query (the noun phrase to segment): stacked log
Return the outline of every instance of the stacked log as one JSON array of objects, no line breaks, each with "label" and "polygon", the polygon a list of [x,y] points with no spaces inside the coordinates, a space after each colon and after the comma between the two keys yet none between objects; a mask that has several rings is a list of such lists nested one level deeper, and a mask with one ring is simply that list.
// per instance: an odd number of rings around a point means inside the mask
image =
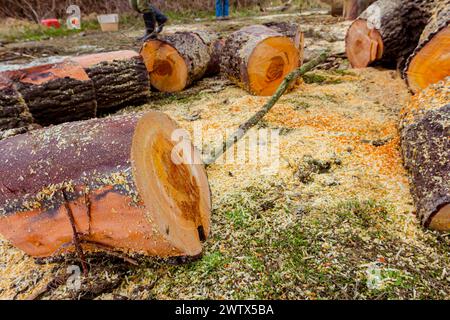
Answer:
[{"label": "stacked log", "polygon": [[150,90],[150,85],[147,71],[142,58],[137,52],[129,50],[104,53],[94,54],[71,58],[83,67],[94,85],[97,103],[97,111],[99,114],[117,111],[119,109],[126,106],[141,105],[148,101]]},{"label": "stacked log", "polygon": [[438,82],[450,74],[450,57],[448,53],[450,52],[450,0],[441,0],[435,4],[431,11],[432,13],[431,18],[427,25],[423,31],[418,45],[414,51],[409,57],[404,70],[404,76],[407,81],[409,86],[413,92],[417,92],[425,88],[430,84]]},{"label": "stacked log", "polygon": [[216,51],[221,49],[220,41],[217,36],[209,33],[198,31],[192,32],[178,32],[161,36],[159,39],[152,39],[144,43],[140,53],[144,60],[146,66],[149,73],[151,85],[161,92],[174,92],[181,91],[203,77],[208,73],[210,75],[219,70],[214,68],[213,61],[217,59]]},{"label": "stacked log", "polygon": [[201,242],[209,235],[210,223],[210,192],[204,167],[197,152],[187,139],[180,143],[171,139],[178,129],[174,121],[162,113],[151,112],[144,115],[140,114],[126,115],[68,123],[37,130],[0,141],[0,219],[0,233],[14,245],[34,257],[47,257],[74,251],[77,246],[87,251],[109,248],[125,252],[160,256],[197,255],[202,251]]},{"label": "stacked log", "polygon": [[430,0],[378,0],[366,9],[361,15],[350,27],[347,33],[346,40],[346,48],[347,56],[352,66],[356,68],[364,68],[376,61],[390,65],[396,65],[402,69],[408,57],[414,50],[418,43],[421,32],[425,27],[431,15],[431,9]]},{"label": "stacked log", "polygon": [[16,89],[22,96],[35,121],[39,124],[45,126],[71,121],[87,119],[92,118],[96,116],[96,103],[94,86],[92,81],[84,70],[78,63],[68,60],[59,63],[43,65],[12,71],[5,72],[4,76],[12,80]]},{"label": "stacked log", "polygon": [[423,225],[437,230],[450,231],[450,76],[443,81],[429,87],[413,97],[411,103],[402,111],[402,118],[400,126],[402,147],[405,166],[411,175],[411,188],[418,215]]},{"label": "stacked log", "polygon": [[231,80],[253,94],[265,96],[272,95],[281,83],[285,76],[299,66],[300,54],[294,43],[291,39],[272,29],[261,25],[253,25],[242,29],[233,33],[226,39],[221,58],[221,71]]},{"label": "stacked log", "polygon": [[17,128],[21,128],[30,125],[33,121],[32,115],[31,115],[25,102],[20,94],[14,87],[12,81],[4,76],[0,74],[0,131]]}]

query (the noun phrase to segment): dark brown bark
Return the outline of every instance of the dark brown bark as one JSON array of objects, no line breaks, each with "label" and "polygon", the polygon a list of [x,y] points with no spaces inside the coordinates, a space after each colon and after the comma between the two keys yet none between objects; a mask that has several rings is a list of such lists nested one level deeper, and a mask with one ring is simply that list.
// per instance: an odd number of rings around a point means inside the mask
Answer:
[{"label": "dark brown bark", "polygon": [[209,43],[205,35],[199,36],[200,33],[192,32],[177,32],[172,34],[168,34],[160,37],[159,40],[166,42],[175,48],[184,59],[188,68],[188,79],[187,86],[191,85],[194,82],[203,78],[207,70],[210,59],[210,48]]},{"label": "dark brown bark", "polygon": [[92,55],[92,60],[98,60],[105,56],[111,56],[111,58],[105,57],[105,61],[95,61],[90,65],[83,65],[82,60],[89,60],[89,56],[78,58],[94,85],[97,103],[97,113],[106,113],[115,111],[123,107],[143,104],[147,102],[150,94],[150,84],[147,70],[141,56],[136,53],[135,56],[130,55],[123,57],[119,56],[120,50],[116,59],[113,52],[104,54]]},{"label": "dark brown bark", "polygon": [[0,74],[0,131],[17,128],[25,127],[29,125],[34,121],[22,97],[18,91],[14,87],[11,81],[10,81]]},{"label": "dark brown bark", "polygon": [[411,189],[419,218],[424,226],[430,225],[437,211],[445,205],[450,203],[450,101],[448,90],[450,83],[450,76],[447,80],[431,86],[412,98],[412,102],[405,108],[400,125],[402,147],[405,166],[411,175]]},{"label": "dark brown bark", "polygon": [[205,76],[212,76],[216,75],[220,73],[220,56],[222,53],[223,46],[225,45],[225,39],[218,36],[218,34],[205,31],[194,31],[194,33],[198,35],[203,42],[208,48],[209,56],[210,56],[205,73]]},{"label": "dark brown bark", "polygon": [[44,65],[30,68],[7,72],[8,77],[14,81],[15,88],[20,92],[34,119],[39,124],[45,126],[66,122],[92,118],[96,116],[96,104],[94,87],[92,82],[81,66],[72,61],[65,61],[65,62],[49,65]]},{"label": "dark brown bark", "polygon": [[[102,245],[125,252],[164,256],[197,255],[201,252],[200,237],[208,236],[210,201],[209,190],[203,166],[195,163],[175,165],[171,156],[175,143],[171,141],[171,133],[178,128],[173,120],[161,113],[151,112],[66,123],[37,130],[0,141],[0,217],[0,233],[14,245],[35,257],[46,257],[73,250],[81,243],[84,250],[96,250]],[[204,234],[200,235],[198,229],[202,229]],[[170,206],[166,199],[171,199]]]}]

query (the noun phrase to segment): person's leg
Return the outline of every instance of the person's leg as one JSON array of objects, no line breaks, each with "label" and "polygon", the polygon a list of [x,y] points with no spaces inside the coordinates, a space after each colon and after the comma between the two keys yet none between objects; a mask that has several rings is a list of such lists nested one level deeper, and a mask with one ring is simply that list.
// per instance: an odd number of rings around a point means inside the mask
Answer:
[{"label": "person's leg", "polygon": [[167,16],[166,16],[157,8],[158,7],[152,6],[154,11],[156,20],[159,25],[161,25],[165,24],[168,20]]},{"label": "person's leg", "polygon": [[222,1],[224,0],[216,0],[216,17],[218,18],[223,16],[223,5]]},{"label": "person's leg", "polygon": [[223,0],[223,15],[224,17],[228,17],[229,15],[229,0]]},{"label": "person's leg", "polygon": [[155,27],[156,21],[154,13],[153,13],[148,12],[143,14],[144,21],[147,33],[151,33],[154,31]]}]

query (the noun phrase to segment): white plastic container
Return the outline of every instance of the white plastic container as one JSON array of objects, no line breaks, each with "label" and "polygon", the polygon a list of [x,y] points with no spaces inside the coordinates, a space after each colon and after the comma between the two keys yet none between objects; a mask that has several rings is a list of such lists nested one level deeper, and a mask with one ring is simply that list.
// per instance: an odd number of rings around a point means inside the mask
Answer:
[{"label": "white plastic container", "polygon": [[97,18],[103,32],[119,31],[119,15],[117,14],[106,14],[104,15],[98,15]]}]

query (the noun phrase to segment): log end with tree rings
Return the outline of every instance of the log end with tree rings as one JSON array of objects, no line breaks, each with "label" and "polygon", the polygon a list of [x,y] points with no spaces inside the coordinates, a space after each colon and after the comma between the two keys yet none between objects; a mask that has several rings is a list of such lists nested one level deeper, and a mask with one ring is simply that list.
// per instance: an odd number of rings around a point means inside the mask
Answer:
[{"label": "log end with tree rings", "polygon": [[432,85],[414,96],[402,112],[402,116],[400,126],[402,150],[405,166],[410,175],[411,187],[412,194],[419,218],[424,226],[433,229],[445,231],[450,231],[450,119],[450,76],[444,80]]},{"label": "log end with tree rings", "polygon": [[149,74],[151,85],[158,90],[164,92],[175,92],[183,90],[194,82],[200,79],[206,74],[211,58],[211,50],[209,44],[204,42],[200,36],[195,32],[177,32],[162,36],[158,39],[153,39],[144,43],[140,53],[143,58]]},{"label": "log end with tree rings", "polygon": [[417,92],[425,88],[429,85],[437,82],[450,75],[450,26],[447,26],[438,32],[419,50],[413,56],[407,68],[406,75],[408,84],[412,91]]},{"label": "log end with tree rings", "polygon": [[141,52],[148,71],[150,76],[150,81],[153,87],[162,92],[175,92],[183,90],[187,86],[188,78],[188,68],[185,61],[175,48],[169,44],[158,40],[149,40],[144,45]]},{"label": "log end with tree rings", "polygon": [[288,74],[299,66],[299,58],[300,52],[291,39],[265,26],[259,25],[245,27],[229,36],[226,41],[221,59],[221,70],[233,81],[254,95],[265,96],[269,96],[273,94],[286,76]]},{"label": "log end with tree rings", "polygon": [[145,114],[125,115],[67,123],[38,130],[0,141],[0,166],[2,174],[0,178],[0,233],[15,246],[34,257],[47,257],[75,251],[74,230],[78,236],[78,242],[85,251],[95,251],[105,247],[122,252],[164,257],[184,255],[195,256],[202,252],[202,243],[209,234],[211,205],[210,191],[205,170],[198,153],[189,140],[178,141],[184,134],[172,119],[163,113],[151,112]]},{"label": "log end with tree rings", "polygon": [[96,116],[96,107],[97,107],[93,83],[81,65],[73,61],[66,60],[59,63],[35,66],[34,67],[5,72],[5,75],[14,81],[14,85],[23,97],[35,121],[39,124],[44,126],[66,122],[92,118]]},{"label": "log end with tree rings", "polygon": [[369,24],[366,20],[358,19],[352,23],[347,33],[345,41],[346,43],[346,54],[353,68],[365,68],[377,60],[380,60],[383,56],[384,46],[382,37],[379,31]]},{"label": "log end with tree rings", "polygon": [[93,82],[95,89],[97,104],[97,111],[100,113],[111,112],[123,107],[142,104],[148,101],[150,90],[150,85],[146,68],[141,56],[136,51],[129,50],[92,54],[71,58],[83,67]]},{"label": "log end with tree rings", "polygon": [[269,96],[273,94],[279,86],[286,75],[298,67],[298,58],[299,60],[298,50],[292,46],[292,42],[285,37],[272,37],[263,41],[257,46],[255,48],[249,58],[247,66],[248,79],[250,91],[256,95]]}]

